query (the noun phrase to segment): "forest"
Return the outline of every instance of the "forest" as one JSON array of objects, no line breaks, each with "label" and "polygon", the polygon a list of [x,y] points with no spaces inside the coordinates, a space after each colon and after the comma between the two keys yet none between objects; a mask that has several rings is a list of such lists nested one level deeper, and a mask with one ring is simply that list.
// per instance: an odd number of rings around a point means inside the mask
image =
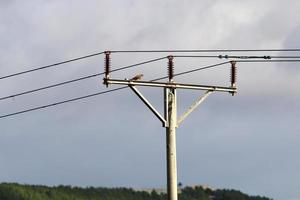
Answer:
[{"label": "forest", "polygon": [[[130,188],[118,188],[88,187],[84,188],[80,187],[64,186],[63,185],[51,187],[39,185],[25,185],[14,183],[2,183],[0,186],[0,200],[166,200],[167,198],[166,193],[157,193],[154,189],[150,192],[142,191],[136,191]],[[179,200],[271,200],[270,198],[257,196],[250,196],[239,191],[235,190],[219,190],[205,189],[202,187],[199,186],[195,187],[185,187],[181,189],[179,196]]]}]

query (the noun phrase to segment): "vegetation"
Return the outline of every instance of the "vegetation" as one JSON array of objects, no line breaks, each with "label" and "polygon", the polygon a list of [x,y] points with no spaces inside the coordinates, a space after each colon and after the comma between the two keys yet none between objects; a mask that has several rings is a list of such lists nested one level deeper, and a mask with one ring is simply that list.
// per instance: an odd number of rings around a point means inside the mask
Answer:
[{"label": "vegetation", "polygon": [[[0,186],[0,200],[166,200],[167,198],[166,194],[159,194],[155,191],[150,192],[142,191],[134,191],[133,189],[123,188],[99,188],[89,187],[85,188],[66,186],[46,187],[48,186],[22,185],[14,183],[2,183]],[[270,200],[269,198],[256,196],[249,196],[238,191],[232,190],[216,190],[204,189],[201,187],[186,187],[181,190],[181,192],[179,196],[179,200]]]}]

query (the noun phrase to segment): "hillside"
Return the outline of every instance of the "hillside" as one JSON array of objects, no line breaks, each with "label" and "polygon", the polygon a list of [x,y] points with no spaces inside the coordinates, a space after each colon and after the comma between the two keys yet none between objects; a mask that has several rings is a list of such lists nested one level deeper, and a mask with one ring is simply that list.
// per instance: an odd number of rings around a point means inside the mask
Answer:
[{"label": "hillside", "polygon": [[[85,188],[66,186],[61,186],[51,187],[35,185],[22,185],[14,183],[2,183],[0,186],[0,200],[88,200],[156,200],[163,200],[167,199],[165,194],[159,194],[154,191],[150,192],[140,191],[134,191],[133,189],[125,188],[97,188],[91,187]],[[270,200],[269,198],[256,196],[249,196],[239,191],[233,190],[216,190],[204,189],[201,187],[186,187],[181,190],[181,194],[179,194],[179,200],[250,200]]]}]

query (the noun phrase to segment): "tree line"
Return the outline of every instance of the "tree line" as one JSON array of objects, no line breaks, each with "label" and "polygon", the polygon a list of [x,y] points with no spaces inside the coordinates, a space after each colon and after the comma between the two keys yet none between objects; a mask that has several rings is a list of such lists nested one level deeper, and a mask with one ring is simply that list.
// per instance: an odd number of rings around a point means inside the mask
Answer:
[{"label": "tree line", "polygon": [[[88,187],[84,188],[80,187],[64,186],[63,185],[51,187],[39,185],[23,185],[15,183],[2,183],[0,186],[0,200],[166,200],[168,196],[164,193],[157,193],[154,189],[150,192],[142,191],[136,191],[130,188],[118,188]],[[257,196],[250,196],[239,191],[235,190],[217,190],[205,189],[200,186],[198,187],[185,187],[181,189],[179,196],[179,200],[271,200],[270,198]]]}]

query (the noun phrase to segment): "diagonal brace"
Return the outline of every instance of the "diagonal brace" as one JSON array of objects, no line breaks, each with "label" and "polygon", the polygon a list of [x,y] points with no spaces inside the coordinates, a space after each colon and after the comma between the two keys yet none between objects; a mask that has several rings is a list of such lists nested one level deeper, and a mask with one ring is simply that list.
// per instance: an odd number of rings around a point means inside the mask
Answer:
[{"label": "diagonal brace", "polygon": [[179,119],[178,122],[178,126],[183,122],[188,115],[192,112],[207,98],[213,91],[209,90],[205,92],[205,94],[197,99],[188,109]]},{"label": "diagonal brace", "polygon": [[129,85],[129,86],[133,91],[144,103],[154,114],[162,123],[164,127],[165,127],[167,123],[165,119],[161,115],[151,104],[138,90],[135,86],[131,85]]}]

